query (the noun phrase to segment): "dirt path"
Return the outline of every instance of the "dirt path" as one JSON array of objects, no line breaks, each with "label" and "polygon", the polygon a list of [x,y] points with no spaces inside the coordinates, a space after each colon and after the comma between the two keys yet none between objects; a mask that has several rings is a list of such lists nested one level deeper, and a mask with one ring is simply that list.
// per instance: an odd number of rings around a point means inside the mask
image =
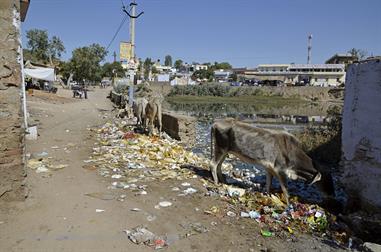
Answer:
[{"label": "dirt path", "polygon": [[[172,243],[165,249],[169,251],[306,251],[314,250],[319,251],[336,250],[330,245],[326,245],[320,239],[298,234],[297,239],[265,238],[260,235],[258,226],[253,220],[205,215],[204,211],[212,206],[225,207],[226,203],[215,197],[204,197],[205,190],[198,178],[186,180],[200,191],[192,196],[178,197],[176,192],[171,191],[171,187],[180,185],[183,181],[176,180],[156,181],[149,183],[146,195],[137,195],[132,191],[115,190],[109,189],[110,181],[98,175],[96,170],[88,170],[83,168],[94,147],[95,134],[88,129],[102,124],[109,119],[105,116],[111,113],[112,105],[106,98],[107,90],[97,89],[93,92],[89,92],[89,100],[72,100],[70,92],[60,89],[58,95],[64,97],[59,99],[29,97],[28,107],[33,119],[39,122],[39,140],[27,141],[27,153],[31,153],[32,157],[41,152],[48,152],[47,160],[55,165],[64,164],[68,167],[47,173],[37,173],[29,168],[27,181],[30,192],[25,202],[9,203],[0,207],[0,251],[152,251],[153,249],[144,245],[136,245],[129,241],[123,230],[133,228],[139,225],[144,225],[151,231],[157,234],[172,237],[188,231],[186,226],[198,225],[206,228],[205,232],[197,232],[193,235],[182,239],[174,238]],[[107,200],[86,196],[87,193],[106,193],[116,196],[127,195],[123,202],[115,199]],[[169,200],[175,204],[171,207],[158,209],[153,207],[163,200]],[[140,208],[140,212],[130,211],[134,208]],[[101,209],[105,211],[98,213],[95,209]]]}]

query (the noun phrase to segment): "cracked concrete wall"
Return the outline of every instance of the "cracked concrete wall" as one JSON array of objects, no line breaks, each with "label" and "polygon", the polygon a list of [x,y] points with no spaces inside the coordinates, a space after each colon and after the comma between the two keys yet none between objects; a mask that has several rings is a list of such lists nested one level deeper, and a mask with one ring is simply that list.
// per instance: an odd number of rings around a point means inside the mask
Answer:
[{"label": "cracked concrete wall", "polygon": [[25,180],[26,175],[24,157],[24,133],[21,100],[21,76],[20,53],[21,49],[20,30],[20,0],[1,0],[0,3],[0,94],[0,200],[20,200],[24,199],[26,195]]},{"label": "cracked concrete wall", "polygon": [[349,197],[359,209],[381,212],[381,64],[380,60],[374,60],[369,60],[350,65],[347,72],[345,96],[343,115],[343,131],[342,136],[344,169],[342,182]]}]

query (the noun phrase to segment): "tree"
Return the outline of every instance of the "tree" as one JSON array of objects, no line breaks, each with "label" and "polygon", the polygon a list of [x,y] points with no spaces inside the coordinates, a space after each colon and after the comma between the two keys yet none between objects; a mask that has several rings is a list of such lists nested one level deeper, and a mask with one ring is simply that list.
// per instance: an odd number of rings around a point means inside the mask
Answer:
[{"label": "tree", "polygon": [[76,48],[72,53],[72,57],[70,61],[70,68],[74,75],[74,79],[81,83],[85,80],[92,82],[99,81],[101,80],[102,70],[100,66],[100,62],[104,59],[107,54],[106,49],[98,44],[92,44],[92,45],[85,47]]},{"label": "tree", "polygon": [[120,62],[116,62],[110,63],[106,62],[102,67],[102,72],[101,77],[112,77],[115,75],[119,77],[124,77],[125,75],[125,70]]},{"label": "tree", "polygon": [[63,80],[67,80],[72,72],[70,61],[66,62],[65,61],[61,61],[59,64],[58,69],[58,73],[56,74],[60,74],[63,78]]},{"label": "tree", "polygon": [[228,69],[232,69],[231,63],[230,65],[228,62],[220,62],[222,63],[215,62],[214,66],[216,70],[217,69],[222,69],[226,70]]},{"label": "tree", "polygon": [[176,69],[180,69],[183,64],[183,61],[180,59],[179,59],[175,61],[174,66]]},{"label": "tree", "polygon": [[63,52],[65,52],[65,48],[60,38],[56,36],[54,36],[49,40],[48,32],[46,30],[32,29],[27,31],[27,35],[26,36],[28,40],[27,45],[28,50],[25,50],[26,58],[27,58],[33,61],[41,62],[45,63],[50,62],[51,65],[53,65],[53,60],[56,60],[60,58]]},{"label": "tree", "polygon": [[165,56],[165,66],[172,66],[172,57],[170,55],[166,55],[168,56]]},{"label": "tree", "polygon": [[149,78],[149,74],[151,70],[151,65],[152,67],[153,63],[151,59],[152,58],[146,58],[143,65],[144,67],[144,78],[147,80]]},{"label": "tree", "polygon": [[28,40],[27,45],[28,49],[30,49],[31,54],[33,54],[36,59],[45,62],[49,59],[48,54],[49,47],[49,43],[48,34],[46,30],[33,29],[27,31],[26,36]]},{"label": "tree", "polygon": [[49,59],[51,64],[53,64],[53,59],[57,59],[61,58],[62,53],[65,52],[65,48],[60,38],[56,36],[53,36],[51,40],[49,42],[48,49]]},{"label": "tree", "polygon": [[236,73],[232,73],[230,76],[230,77],[232,80],[233,81],[237,81],[238,79],[238,77]]},{"label": "tree", "polygon": [[153,74],[155,74],[159,73],[159,72],[155,66],[152,66],[151,70]]},{"label": "tree", "polygon": [[360,49],[353,48],[351,49],[347,52],[353,56],[357,57],[358,60],[363,60],[367,58],[368,54],[368,52],[364,50]]},{"label": "tree", "polygon": [[214,74],[213,70],[207,69],[209,70],[201,69],[196,71],[195,71],[192,76],[194,79],[198,79],[202,80],[207,79],[209,81],[213,79],[214,75]]}]

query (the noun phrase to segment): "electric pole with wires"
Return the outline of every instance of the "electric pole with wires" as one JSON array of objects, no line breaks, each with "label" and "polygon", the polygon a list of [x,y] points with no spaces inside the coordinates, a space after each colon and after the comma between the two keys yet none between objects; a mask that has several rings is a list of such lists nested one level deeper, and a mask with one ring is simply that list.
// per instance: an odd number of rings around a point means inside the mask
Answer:
[{"label": "electric pole with wires", "polygon": [[123,4],[123,0],[121,0],[123,5],[123,11],[127,14],[130,19],[130,38],[131,50],[130,54],[131,60],[130,58],[128,66],[132,66],[129,70],[129,74],[132,84],[129,89],[129,101],[130,105],[132,105],[133,99],[133,85],[136,81],[135,79],[137,68],[137,64],[135,52],[135,20],[141,16],[144,12],[140,12],[137,16],[136,13],[136,9],[137,3],[133,0],[134,1],[130,3],[130,12],[126,10],[126,8],[124,4]]}]

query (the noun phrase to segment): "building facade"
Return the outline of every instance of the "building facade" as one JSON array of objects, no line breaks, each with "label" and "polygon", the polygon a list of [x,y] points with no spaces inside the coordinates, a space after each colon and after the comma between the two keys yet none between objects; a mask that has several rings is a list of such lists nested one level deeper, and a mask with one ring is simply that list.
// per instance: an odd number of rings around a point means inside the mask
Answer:
[{"label": "building facade", "polygon": [[252,77],[262,81],[280,81],[290,85],[296,85],[327,86],[339,86],[344,84],[345,78],[345,64],[264,64],[262,65],[258,65],[256,72],[252,73]]}]

